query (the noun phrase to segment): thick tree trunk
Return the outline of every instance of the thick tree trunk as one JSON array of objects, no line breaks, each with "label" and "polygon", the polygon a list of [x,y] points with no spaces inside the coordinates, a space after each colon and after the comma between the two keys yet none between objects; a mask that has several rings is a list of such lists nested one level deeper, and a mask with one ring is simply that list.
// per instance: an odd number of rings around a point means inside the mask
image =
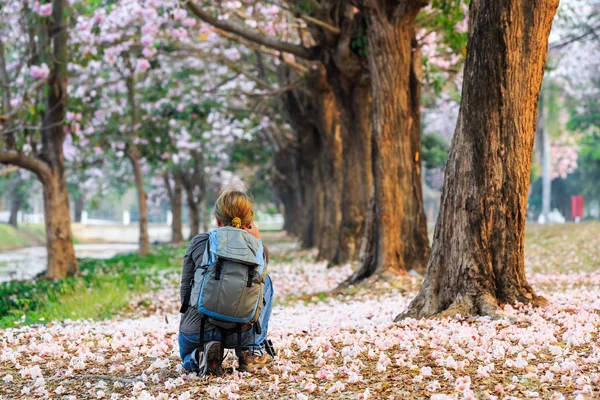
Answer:
[{"label": "thick tree trunk", "polygon": [[53,47],[52,58],[55,64],[48,83],[46,111],[42,123],[42,159],[46,161],[52,170],[52,174],[42,179],[48,256],[48,268],[45,276],[50,279],[57,279],[78,273],[78,266],[74,251],[68,195],[64,167],[63,145],[65,136],[63,124],[67,99],[67,43],[68,37],[66,29],[68,14],[68,2],[64,0],[53,0],[53,23],[52,30],[49,35],[53,41]]},{"label": "thick tree trunk", "polygon": [[353,282],[374,275],[392,275],[403,274],[412,269],[423,273],[430,253],[425,215],[423,208],[420,163],[420,92],[421,58],[415,38],[414,20],[422,4],[415,1],[398,8],[394,11],[383,6],[375,6],[367,11],[367,19],[369,42],[369,56],[373,101],[373,141],[372,156],[374,196],[369,224],[373,225],[367,229],[364,239],[374,244],[362,248],[374,254],[361,254],[361,265],[349,281]]},{"label": "thick tree trunk", "polygon": [[445,180],[440,210],[434,236],[434,247],[422,288],[405,312],[396,318],[442,315],[471,314],[493,315],[500,304],[521,302],[536,305],[545,303],[544,299],[537,296],[527,282],[524,269],[524,234],[532,152],[538,101],[552,20],[558,4],[558,0],[535,0],[524,2],[505,0],[479,0],[470,3],[470,27],[460,112],[445,172]]},{"label": "thick tree trunk", "polygon": [[80,223],[82,219],[82,214],[84,209],[85,203],[85,195],[84,193],[80,193],[75,203],[75,207],[74,214],[75,222]]},{"label": "thick tree trunk", "polygon": [[368,207],[372,184],[371,149],[372,126],[371,121],[371,86],[366,78],[358,78],[345,90],[339,90],[347,86],[335,85],[340,114],[343,152],[343,189],[341,199],[341,221],[336,252],[332,260],[332,264],[340,264],[357,259]]},{"label": "thick tree trunk", "polygon": [[136,189],[138,197],[139,221],[139,245],[138,254],[141,256],[147,256],[149,252],[148,215],[147,214],[147,196],[144,187],[143,178],[138,151],[134,146],[133,148],[127,150],[126,154],[130,161],[134,172],[134,177]]},{"label": "thick tree trunk", "polygon": [[172,237],[171,242],[176,244],[183,243],[182,224],[182,199],[183,185],[181,172],[177,170],[172,173],[174,181],[171,203],[171,209],[173,217],[172,228]]},{"label": "thick tree trunk", "polygon": [[321,189],[318,195],[323,197],[318,198],[322,214],[315,225],[317,242],[319,251],[316,260],[331,260],[335,255],[337,248],[341,218],[341,198],[343,186],[342,171],[342,146],[339,119],[333,92],[325,80],[325,73],[324,69],[320,77],[323,81],[319,84],[312,83],[314,94],[315,106],[318,113],[316,121],[320,131],[320,138],[322,150],[319,155],[318,161],[318,172]]},{"label": "thick tree trunk", "polygon": [[48,266],[46,277],[50,279],[57,279],[78,273],[78,267],[73,244],[69,206],[69,201],[66,186],[59,178],[53,176],[42,182],[43,186],[44,213],[45,219],[47,251],[48,255]]}]

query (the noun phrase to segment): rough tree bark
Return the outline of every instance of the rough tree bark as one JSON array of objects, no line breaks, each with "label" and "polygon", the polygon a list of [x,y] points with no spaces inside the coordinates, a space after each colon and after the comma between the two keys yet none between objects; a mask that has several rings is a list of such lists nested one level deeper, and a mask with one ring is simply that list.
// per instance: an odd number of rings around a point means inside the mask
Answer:
[{"label": "rough tree bark", "polygon": [[526,280],[524,268],[524,234],[531,161],[538,100],[547,50],[548,37],[558,0],[534,0],[523,2],[512,0],[479,0],[470,3],[469,34],[461,106],[455,134],[445,172],[445,179],[440,211],[435,231],[433,252],[422,288],[405,312],[397,316],[396,320],[407,317],[429,317],[435,315],[476,314],[493,315],[500,304],[521,302],[535,305],[544,304],[546,300],[537,296]]},{"label": "rough tree bark", "polygon": [[126,57],[126,64],[129,71],[129,76],[127,77],[128,101],[130,109],[131,121],[131,125],[127,144],[125,152],[126,157],[130,160],[134,174],[134,178],[138,199],[139,221],[139,244],[138,255],[145,256],[149,254],[149,241],[148,226],[147,203],[147,197],[144,186],[143,175],[141,169],[141,154],[135,143],[136,131],[138,128],[138,110],[135,95],[134,69],[130,61],[129,57]]},{"label": "rough tree bark", "polygon": [[[73,245],[68,195],[64,171],[63,143],[65,136],[63,125],[67,95],[67,50],[68,34],[64,27],[68,25],[69,6],[67,0],[53,0],[52,22],[46,25],[48,41],[40,48],[40,54],[48,52],[47,56],[51,61],[51,72],[46,82],[48,86],[45,111],[42,119],[41,130],[41,148],[30,156],[20,152],[15,148],[14,132],[9,132],[4,135],[4,147],[0,153],[0,163],[15,165],[34,172],[42,184],[44,204],[48,259],[45,277],[49,279],[57,279],[78,273],[78,266]],[[5,87],[9,84],[4,61],[4,48],[0,40],[1,63],[0,68],[2,83]],[[31,44],[34,52],[38,52],[34,40]],[[32,147],[38,148],[34,138]],[[3,98],[7,99],[9,94],[5,93]],[[3,128],[7,122],[3,120]]]},{"label": "rough tree bark", "polygon": [[371,121],[371,88],[364,76],[358,80],[352,80],[355,84],[347,88],[349,93],[345,92],[337,96],[338,103],[345,102],[339,107],[340,111],[343,154],[343,193],[341,201],[341,210],[342,218],[339,231],[337,250],[332,260],[332,264],[342,264],[357,259],[359,247],[363,233],[372,185],[371,150],[371,138],[372,134]]},{"label": "rough tree bark", "polygon": [[327,81],[324,67],[320,74],[313,74],[309,87],[315,102],[316,113],[315,118],[316,125],[319,129],[322,150],[319,155],[318,164],[319,181],[321,186],[318,200],[322,202],[322,214],[315,225],[318,248],[317,260],[332,260],[337,250],[341,217],[341,203],[343,186],[342,155],[342,146],[338,113],[334,93]]},{"label": "rough tree bark", "polygon": [[65,136],[63,129],[67,96],[67,32],[63,27],[67,25],[68,4],[66,0],[53,0],[53,24],[52,28],[53,46],[52,56],[56,64],[49,78],[48,85],[47,103],[42,125],[42,157],[49,165],[52,172],[46,179],[42,179],[48,256],[48,268],[46,276],[51,279],[58,279],[78,272],[78,266],[74,251],[69,206],[69,202],[64,167],[63,143]]},{"label": "rough tree bark", "polygon": [[[170,173],[168,172],[163,175],[163,179],[166,187],[170,202],[172,215],[173,218],[171,227],[172,233],[171,242],[177,244],[183,243],[182,224],[182,201],[183,183],[182,172],[176,168]],[[173,185],[171,185],[170,178],[172,174],[173,180]]]},{"label": "rough tree bark", "polygon": [[421,57],[415,37],[415,17],[424,4],[420,1],[391,2],[390,1],[371,2],[365,8],[369,46],[368,58],[370,66],[373,103],[372,121],[373,125],[372,158],[374,196],[369,213],[370,218],[363,239],[366,243],[362,248],[359,267],[346,283],[354,282],[375,275],[392,275],[403,274],[412,269],[423,273],[430,253],[425,215],[423,208],[420,163],[420,103]]},{"label": "rough tree bark", "polygon": [[319,59],[325,68],[327,81],[334,93],[341,131],[342,153],[342,193],[340,207],[341,218],[334,250],[329,258],[330,266],[347,262],[357,258],[372,184],[371,157],[371,91],[368,62],[363,49],[352,49],[351,41],[364,34],[364,16],[360,13],[355,13],[354,6],[348,3],[328,2],[321,2],[321,7],[316,8],[314,16],[318,20],[338,28],[338,33],[325,29],[320,24],[308,23],[313,36],[319,44]]}]

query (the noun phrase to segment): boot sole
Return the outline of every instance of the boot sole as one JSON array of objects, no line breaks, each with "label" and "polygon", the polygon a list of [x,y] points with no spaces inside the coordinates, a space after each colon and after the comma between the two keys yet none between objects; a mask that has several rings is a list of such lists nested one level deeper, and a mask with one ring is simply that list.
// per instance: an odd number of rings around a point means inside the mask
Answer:
[{"label": "boot sole", "polygon": [[205,345],[206,363],[205,371],[205,375],[211,375],[218,376],[222,375],[221,355],[220,348],[221,346],[219,342],[210,342]]}]

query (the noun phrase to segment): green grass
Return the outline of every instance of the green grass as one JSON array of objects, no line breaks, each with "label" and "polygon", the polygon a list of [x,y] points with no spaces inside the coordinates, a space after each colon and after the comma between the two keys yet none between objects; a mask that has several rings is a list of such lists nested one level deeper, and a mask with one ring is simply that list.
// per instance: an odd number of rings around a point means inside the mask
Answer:
[{"label": "green grass", "polygon": [[81,275],[74,277],[70,277],[57,281],[14,281],[0,284],[0,328],[11,327],[47,321],[59,321],[67,319],[92,319],[96,320],[110,317],[124,308],[136,294],[150,291],[160,287],[163,283],[159,275],[166,270],[178,275],[185,249],[162,246],[157,248],[147,257],[140,257],[135,254],[120,255],[107,260],[89,259],[80,259]]},{"label": "green grass", "polygon": [[13,226],[6,224],[0,224],[0,251],[5,251],[35,245],[43,245],[45,242],[45,229],[43,225],[38,225],[22,224],[16,230]]},{"label": "green grass", "polygon": [[553,273],[586,272],[597,271],[600,267],[600,223],[596,221],[589,222],[545,225],[528,224],[526,228],[525,249],[525,265],[529,272]]}]

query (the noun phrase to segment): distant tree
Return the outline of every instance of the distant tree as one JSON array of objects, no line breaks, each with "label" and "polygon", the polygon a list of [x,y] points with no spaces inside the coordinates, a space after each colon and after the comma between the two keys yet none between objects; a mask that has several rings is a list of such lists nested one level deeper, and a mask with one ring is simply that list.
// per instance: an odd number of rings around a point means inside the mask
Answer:
[{"label": "distant tree", "polygon": [[0,7],[0,18],[7,23],[0,24],[0,79],[3,100],[0,118],[3,140],[0,150],[0,163],[16,165],[34,173],[42,184],[48,256],[46,278],[57,279],[79,272],[73,245],[68,193],[65,176],[65,163],[63,149],[65,138],[64,123],[67,99],[68,31],[70,24],[70,6],[68,0],[56,0],[43,4],[12,0]]}]

